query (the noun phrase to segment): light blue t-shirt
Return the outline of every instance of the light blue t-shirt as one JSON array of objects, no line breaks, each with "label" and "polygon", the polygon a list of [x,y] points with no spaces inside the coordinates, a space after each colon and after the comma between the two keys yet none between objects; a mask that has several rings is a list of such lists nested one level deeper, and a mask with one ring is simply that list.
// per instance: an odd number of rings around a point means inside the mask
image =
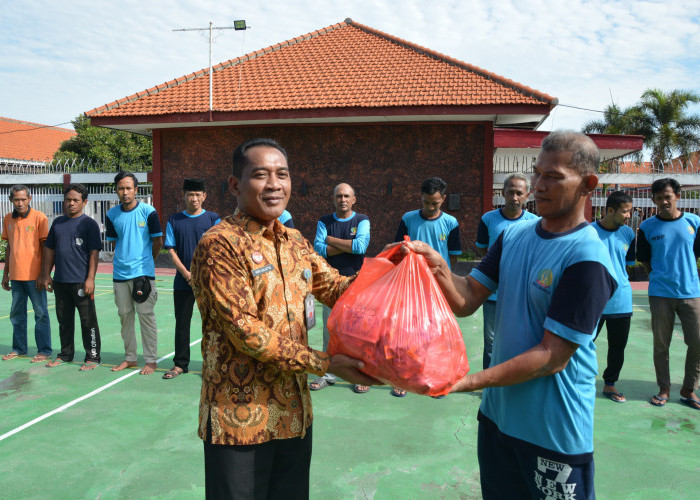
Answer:
[{"label": "light blue t-shirt", "polygon": [[[481,218],[477,233],[476,246],[480,248],[488,248],[494,244],[500,235],[509,225],[529,220],[537,219],[540,217],[523,209],[520,216],[514,219],[510,219],[504,216],[502,209],[495,209],[484,214]],[[495,292],[487,299],[490,301],[497,301],[497,292]]]},{"label": "light blue t-shirt", "polygon": [[654,216],[643,221],[639,228],[637,251],[637,259],[641,262],[651,262],[652,271],[649,276],[648,296],[653,296],[684,299],[700,297],[700,282],[696,263],[700,250],[700,240],[697,235],[700,227],[700,217],[691,213],[683,213],[677,219],[669,220],[659,218]]},{"label": "light blue t-shirt", "polygon": [[408,235],[412,241],[419,240],[428,244],[434,249],[439,252],[448,265],[450,265],[449,255],[457,256],[462,254],[459,230],[459,225],[456,218],[442,211],[438,218],[430,220],[426,219],[422,216],[421,210],[414,210],[403,215],[394,242],[403,241],[404,235]]},{"label": "light blue t-shirt", "polygon": [[294,228],[294,226],[292,216],[287,210],[284,210],[282,214],[278,219],[280,223],[281,223],[287,227]]},{"label": "light blue t-shirt", "polygon": [[627,317],[632,315],[632,290],[625,266],[635,265],[635,233],[629,226],[623,225],[614,230],[609,230],[603,227],[599,221],[592,225],[610,255],[612,262],[618,287],[606,306],[602,318]]},{"label": "light blue t-shirt", "polygon": [[545,329],[579,346],[562,372],[511,386],[485,388],[480,409],[482,414],[496,424],[502,434],[561,454],[588,456],[593,452],[593,415],[597,361],[593,340],[599,318],[616,285],[611,261],[595,230],[587,222],[565,233],[554,234],[544,231],[538,219],[508,226],[471,276],[491,290],[500,289],[496,310],[495,332],[491,366],[507,361],[539,344],[543,338]]},{"label": "light blue t-shirt", "polygon": [[140,202],[131,211],[124,211],[122,203],[108,211],[106,221],[106,240],[116,242],[113,263],[113,279],[119,281],[123,281],[142,276],[155,277],[155,266],[152,251],[152,238],[159,237],[163,234],[158,216],[154,207]]}]

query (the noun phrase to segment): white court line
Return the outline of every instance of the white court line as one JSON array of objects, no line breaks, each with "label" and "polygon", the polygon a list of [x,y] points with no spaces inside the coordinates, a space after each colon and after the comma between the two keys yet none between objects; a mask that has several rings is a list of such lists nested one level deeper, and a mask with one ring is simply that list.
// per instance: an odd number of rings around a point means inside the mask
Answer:
[{"label": "white court line", "polygon": [[[139,370],[134,370],[125,375],[95,390],[40,416],[4,434],[0,435],[0,442],[36,424],[55,414],[59,413],[109,388],[126,379],[139,373]],[[174,356],[174,351],[156,360],[158,363]],[[203,340],[201,338],[190,343],[190,348]]]}]

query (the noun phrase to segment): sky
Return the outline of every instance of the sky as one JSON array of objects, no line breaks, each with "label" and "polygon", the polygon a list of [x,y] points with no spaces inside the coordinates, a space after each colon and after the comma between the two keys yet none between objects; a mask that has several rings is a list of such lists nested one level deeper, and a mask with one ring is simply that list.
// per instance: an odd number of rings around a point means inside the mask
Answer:
[{"label": "sky", "polygon": [[[539,130],[580,129],[586,122],[602,118],[601,113],[574,108],[601,110],[613,102],[622,107],[633,105],[647,88],[692,90],[700,94],[700,0],[633,1],[629,0],[429,0],[327,0],[246,2],[211,0],[21,0],[0,0],[0,116],[42,124],[71,127],[70,121],[86,111],[208,66],[208,39],[198,32],[177,32],[173,29],[233,25],[234,19],[245,19],[251,30],[218,32],[212,47],[214,64],[335,24],[347,18],[506,77],[558,98],[560,103]],[[689,110],[700,114],[700,105]]]}]

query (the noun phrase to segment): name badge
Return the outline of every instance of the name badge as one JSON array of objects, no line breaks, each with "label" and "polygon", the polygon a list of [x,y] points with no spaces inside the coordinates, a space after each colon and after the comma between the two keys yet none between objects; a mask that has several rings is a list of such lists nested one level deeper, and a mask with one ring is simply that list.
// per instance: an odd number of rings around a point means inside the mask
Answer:
[{"label": "name badge", "polygon": [[315,299],[313,294],[308,294],[304,300],[304,313],[307,331],[312,329],[316,325],[315,312]]},{"label": "name badge", "polygon": [[253,276],[256,277],[260,275],[270,271],[274,269],[273,268],[272,264],[269,264],[265,266],[260,268],[254,269],[252,271]]}]

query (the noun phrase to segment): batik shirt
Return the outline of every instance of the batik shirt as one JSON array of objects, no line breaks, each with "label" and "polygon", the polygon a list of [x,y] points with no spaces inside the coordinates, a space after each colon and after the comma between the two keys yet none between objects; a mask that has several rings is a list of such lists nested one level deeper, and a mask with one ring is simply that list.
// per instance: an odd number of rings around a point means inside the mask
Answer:
[{"label": "batik shirt", "polygon": [[311,397],[307,384],[307,372],[322,376],[329,367],[329,355],[309,347],[304,314],[304,299],[310,292],[325,305],[332,306],[353,280],[341,276],[317,254],[298,230],[287,228],[276,220],[271,231],[237,210],[203,235],[195,251],[192,262],[192,285],[202,318],[202,351],[203,359],[199,427],[199,437],[207,440],[207,426],[211,429],[211,443],[223,445],[246,445],[303,436],[312,421]]}]

